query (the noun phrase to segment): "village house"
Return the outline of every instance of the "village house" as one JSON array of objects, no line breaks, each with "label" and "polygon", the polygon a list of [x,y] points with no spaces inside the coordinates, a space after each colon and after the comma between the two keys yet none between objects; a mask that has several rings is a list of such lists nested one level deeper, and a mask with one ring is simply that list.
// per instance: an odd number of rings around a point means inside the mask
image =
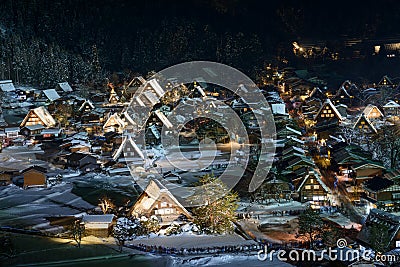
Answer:
[{"label": "village house", "polygon": [[377,133],[377,130],[372,123],[366,116],[364,113],[362,113],[357,120],[353,126],[353,129],[357,129],[358,130],[362,133],[369,134],[373,134]]},{"label": "village house", "polygon": [[291,136],[294,137],[298,138],[302,136],[302,133],[298,130],[294,129],[292,126],[288,125],[287,125],[281,129],[277,130],[277,134],[276,132],[278,138],[287,138]]},{"label": "village house", "polygon": [[42,139],[48,140],[57,138],[62,136],[63,132],[63,129],[61,128],[50,128],[46,129],[43,129],[40,134]]},{"label": "village house", "polygon": [[384,75],[378,83],[376,87],[378,88],[385,87],[395,87],[395,85],[387,75]]},{"label": "village house", "polygon": [[6,133],[6,138],[10,139],[14,139],[19,137],[20,135],[20,128],[18,127],[8,127],[4,129],[5,135]]},{"label": "village house", "polygon": [[394,181],[380,176],[376,176],[371,179],[363,183],[362,186],[364,193],[362,196],[365,200],[369,201],[372,205],[378,205],[379,202],[385,207],[389,207],[389,208],[395,204],[395,202],[400,203],[400,185],[394,183]]},{"label": "village house", "polygon": [[60,82],[62,83],[58,83],[55,89],[58,93],[67,95],[68,94],[72,92],[73,92],[73,90],[71,86],[70,86],[68,82]]},{"label": "village house", "polygon": [[363,111],[363,113],[362,113],[365,117],[366,118],[371,121],[374,120],[378,120],[383,118],[384,116],[377,106],[370,104],[368,104]]},{"label": "village house", "polygon": [[333,130],[339,125],[342,120],[343,122],[343,118],[339,112],[329,99],[325,100],[325,101],[320,109],[315,116],[314,119],[316,123],[315,126],[314,126],[318,134],[319,138],[327,139],[331,131],[335,131]]},{"label": "village house", "polygon": [[329,188],[325,184],[321,179],[319,173],[313,169],[310,168],[308,172],[301,178],[297,181],[293,181],[297,184],[296,189],[297,194],[298,192],[299,200],[302,202],[312,201],[316,205],[324,205],[327,203],[330,192]]},{"label": "village house", "polygon": [[81,105],[79,109],[78,110],[80,114],[83,114],[88,113],[95,109],[95,107],[91,101],[86,99]]},{"label": "village house", "polygon": [[112,86],[111,89],[110,95],[108,100],[110,104],[115,104],[119,103],[120,98],[119,97],[115,91],[114,86]]},{"label": "village house", "polygon": [[34,165],[21,171],[21,173],[23,176],[23,186],[25,189],[31,187],[46,187],[47,183],[47,177],[46,172],[47,172],[46,168]]},{"label": "village house", "polygon": [[396,116],[400,115],[400,104],[399,104],[392,100],[391,100],[388,102],[382,107],[384,112],[386,116]]},{"label": "village house", "polygon": [[12,183],[13,172],[11,171],[0,170],[0,186],[6,186]]},{"label": "village house", "polygon": [[351,87],[356,86],[348,81],[345,81],[340,87],[332,99],[332,100],[335,104],[336,105],[340,104],[344,104],[348,106],[351,106],[353,101],[354,96],[350,95],[349,90],[354,89]]},{"label": "village house", "polygon": [[20,126],[22,128],[26,126],[40,124],[47,128],[56,126],[56,122],[55,120],[44,106],[43,106],[30,110],[21,123]]},{"label": "village house", "polygon": [[365,245],[371,246],[370,230],[373,225],[377,226],[384,225],[388,227],[388,232],[389,238],[386,244],[381,244],[395,249],[396,245],[396,241],[400,240],[400,217],[384,211],[377,209],[371,209],[369,214],[364,224],[363,225],[361,230],[357,237],[358,241]]},{"label": "village house", "polygon": [[67,166],[73,168],[81,168],[86,165],[89,164],[96,164],[97,162],[97,158],[89,154],[74,152],[76,153],[71,153],[70,155],[66,156],[67,162]]},{"label": "village house", "polygon": [[129,136],[124,135],[122,139],[122,141],[117,150],[115,150],[112,156],[112,159],[116,162],[127,162],[132,163],[136,162],[137,164],[142,165],[143,164],[144,156],[142,152],[129,134]]},{"label": "village house", "polygon": [[126,124],[124,120],[116,113],[110,115],[106,121],[103,126],[103,129],[105,133],[110,132],[122,133],[124,128]]},{"label": "village house", "polygon": [[115,223],[115,215],[111,214],[105,214],[101,215],[83,215],[82,220],[83,223],[85,228],[85,234],[88,235],[92,235],[98,237],[107,237],[111,235],[112,234],[112,230]]},{"label": "village house", "polygon": [[144,216],[149,217],[153,215],[157,216],[160,221],[160,225],[168,225],[173,222],[178,222],[185,223],[182,217],[189,219],[193,217],[182,205],[177,199],[160,181],[152,179],[149,183],[146,188],[143,192],[139,197],[134,205],[131,210],[132,215],[136,217]]},{"label": "village house", "polygon": [[146,80],[141,76],[136,76],[138,77],[134,77],[129,83],[123,85],[123,94],[127,100],[130,100],[138,88],[142,86],[142,85],[146,83]]},{"label": "village house", "polygon": [[359,163],[354,164],[351,166],[351,170],[352,168],[354,174],[353,178],[356,185],[359,185],[368,180],[376,176],[382,176],[385,169],[385,167],[381,164],[380,163],[369,160],[364,160]]},{"label": "village house", "polygon": [[20,133],[26,137],[32,137],[41,134],[42,130],[46,128],[41,124],[37,124],[35,125],[28,125],[24,127],[21,128]]}]

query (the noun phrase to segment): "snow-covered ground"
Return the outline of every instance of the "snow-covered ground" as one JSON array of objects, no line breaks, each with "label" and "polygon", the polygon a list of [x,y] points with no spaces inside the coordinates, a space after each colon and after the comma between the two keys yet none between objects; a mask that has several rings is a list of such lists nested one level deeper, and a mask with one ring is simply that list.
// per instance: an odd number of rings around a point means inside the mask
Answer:
[{"label": "snow-covered ground", "polygon": [[54,230],[54,228],[50,226],[45,218],[52,216],[56,216],[75,215],[80,213],[85,209],[91,209],[95,207],[88,203],[81,198],[71,193],[72,184],[62,183],[62,184],[48,188],[33,188],[26,190],[24,190],[19,187],[12,185],[0,188],[0,225],[19,228],[30,227],[33,229],[38,229]]},{"label": "snow-covered ground", "polygon": [[151,246],[155,245],[158,246],[178,248],[203,248],[217,246],[244,245],[253,245],[258,244],[252,240],[246,240],[239,236],[235,234],[229,235],[206,235],[184,234],[177,236],[152,236],[148,238],[137,239],[130,241],[125,242],[127,245],[131,244],[136,245],[141,244]]},{"label": "snow-covered ground", "polygon": [[255,267],[260,266],[268,266],[281,267],[294,266],[292,265],[278,260],[274,256],[272,261],[264,261],[258,260],[257,255],[252,255],[248,256],[242,255],[215,255],[217,256],[195,257],[187,257],[183,258],[177,257],[171,257],[171,266],[175,266],[179,267],[182,266],[219,266],[223,267],[225,266],[229,267],[240,266],[250,266]]}]

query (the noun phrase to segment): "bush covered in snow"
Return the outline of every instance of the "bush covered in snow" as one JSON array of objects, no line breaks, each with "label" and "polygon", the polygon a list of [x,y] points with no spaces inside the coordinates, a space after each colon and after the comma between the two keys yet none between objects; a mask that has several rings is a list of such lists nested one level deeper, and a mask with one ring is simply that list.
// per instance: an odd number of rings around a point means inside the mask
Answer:
[{"label": "bush covered in snow", "polygon": [[168,237],[170,235],[175,235],[181,233],[182,231],[181,227],[178,223],[174,222],[172,222],[171,225],[166,228],[165,233]]}]

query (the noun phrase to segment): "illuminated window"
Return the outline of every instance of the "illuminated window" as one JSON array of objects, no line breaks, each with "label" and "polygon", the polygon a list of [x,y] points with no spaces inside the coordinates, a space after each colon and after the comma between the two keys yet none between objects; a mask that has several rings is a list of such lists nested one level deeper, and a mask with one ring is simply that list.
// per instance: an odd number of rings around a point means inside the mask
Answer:
[{"label": "illuminated window", "polygon": [[319,185],[314,185],[314,189],[319,189]]},{"label": "illuminated window", "polygon": [[306,185],[305,188],[306,190],[310,190],[311,188],[311,186],[310,185]]}]

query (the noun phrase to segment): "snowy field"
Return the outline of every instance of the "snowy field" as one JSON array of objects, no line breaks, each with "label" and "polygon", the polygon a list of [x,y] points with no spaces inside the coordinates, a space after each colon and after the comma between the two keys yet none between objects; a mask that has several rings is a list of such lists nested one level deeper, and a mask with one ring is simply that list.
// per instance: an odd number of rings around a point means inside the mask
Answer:
[{"label": "snowy field", "polygon": [[57,232],[60,228],[51,226],[45,217],[53,216],[64,216],[73,215],[77,216],[88,210],[95,208],[99,198],[106,195],[121,201],[128,199],[136,200],[137,194],[133,186],[133,179],[129,176],[117,176],[111,177],[103,175],[90,174],[83,176],[71,172],[67,174],[63,174],[63,183],[46,188],[30,188],[25,190],[15,185],[0,187],[0,226],[5,226],[19,228],[27,228],[45,231],[53,231]]},{"label": "snowy field", "polygon": [[60,185],[49,188],[33,188],[26,190],[24,190],[14,185],[0,188],[0,225],[21,228],[30,228],[40,230],[58,230],[55,228],[50,227],[49,222],[44,218],[51,216],[55,216],[76,215],[82,213],[83,210],[95,208],[94,206],[88,203],[81,198],[73,194],[71,194],[72,184],[61,183]]},{"label": "snowy field", "polygon": [[294,266],[292,265],[278,260],[274,256],[272,261],[262,261],[258,260],[257,255],[244,256],[236,255],[221,255],[219,256],[195,257],[179,258],[171,257],[171,261],[169,266],[215,266],[225,267],[246,266],[258,267],[265,266],[283,267]]},{"label": "snowy field", "polygon": [[158,246],[179,248],[203,248],[217,246],[243,245],[249,245],[256,244],[256,242],[252,240],[246,240],[235,234],[230,235],[221,235],[217,236],[207,235],[190,235],[168,236],[160,236],[140,239],[136,239],[131,241],[127,241],[126,244],[142,244],[151,246],[155,245]]}]

